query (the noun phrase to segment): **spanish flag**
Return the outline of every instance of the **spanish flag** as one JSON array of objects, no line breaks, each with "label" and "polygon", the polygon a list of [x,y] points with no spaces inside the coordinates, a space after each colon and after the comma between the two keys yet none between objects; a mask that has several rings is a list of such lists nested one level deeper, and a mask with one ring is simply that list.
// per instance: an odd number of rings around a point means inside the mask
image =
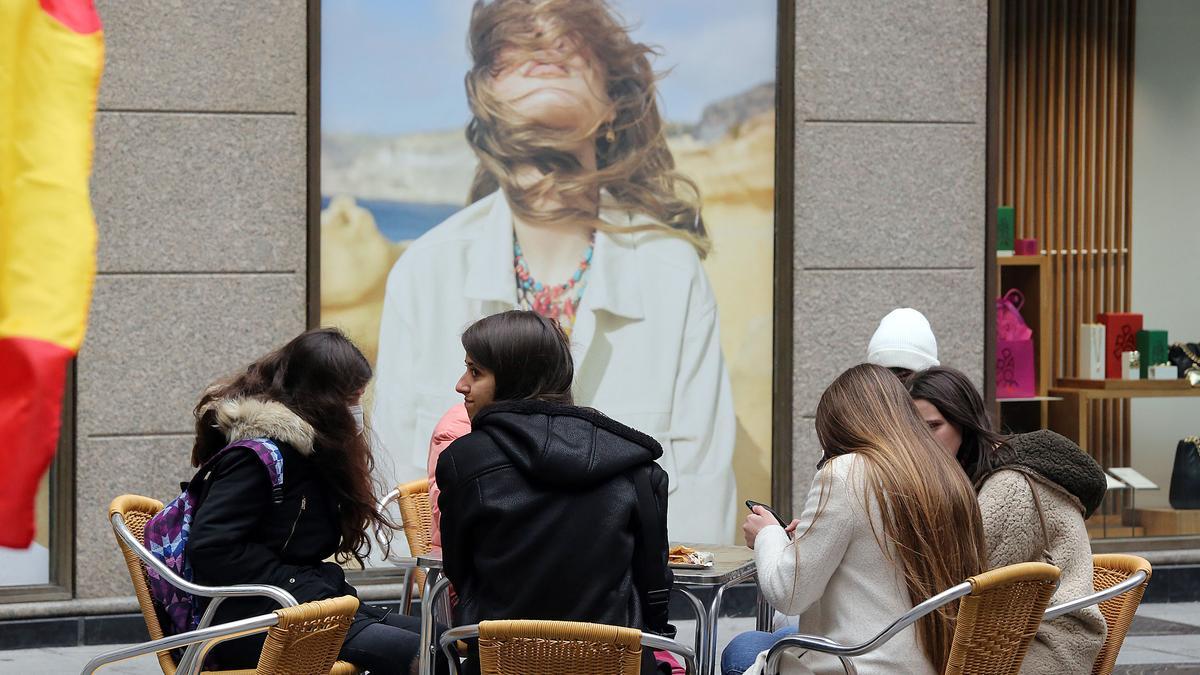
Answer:
[{"label": "spanish flag", "polygon": [[91,0],[0,0],[0,468],[0,547],[28,548],[34,536],[34,500],[39,482],[52,459],[57,440],[66,367],[79,348],[84,335],[95,270],[96,227],[88,194],[93,150],[93,127],[103,57],[103,38],[100,21]]}]

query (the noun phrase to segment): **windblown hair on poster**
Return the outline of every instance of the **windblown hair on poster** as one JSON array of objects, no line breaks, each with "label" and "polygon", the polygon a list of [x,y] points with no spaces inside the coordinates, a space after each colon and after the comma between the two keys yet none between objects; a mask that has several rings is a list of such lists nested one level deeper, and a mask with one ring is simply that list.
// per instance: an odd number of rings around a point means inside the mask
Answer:
[{"label": "windblown hair on poster", "polygon": [[[712,247],[700,215],[700,193],[694,182],[675,170],[675,161],[668,147],[657,102],[656,78],[649,59],[655,49],[631,39],[629,29],[603,0],[496,0],[476,2],[471,15],[469,41],[474,65],[466,76],[466,92],[472,115],[465,134],[479,161],[467,201],[472,202],[502,188],[516,216],[532,223],[552,223],[567,220],[594,220],[596,229],[607,232],[657,231],[689,241],[703,258]],[[558,130],[528,123],[494,95],[490,83],[502,67],[501,52],[506,49],[566,61],[578,50],[589,60],[601,64],[612,120],[586,129]],[[606,223],[595,216],[596,196],[603,188],[622,208],[655,221],[621,226]],[[596,171],[585,170],[570,148],[590,139],[596,144]],[[518,179],[518,172],[533,167],[539,176],[536,180]],[[535,208],[533,204],[554,202],[553,208]],[[555,47],[565,44],[574,47],[565,53]]]}]

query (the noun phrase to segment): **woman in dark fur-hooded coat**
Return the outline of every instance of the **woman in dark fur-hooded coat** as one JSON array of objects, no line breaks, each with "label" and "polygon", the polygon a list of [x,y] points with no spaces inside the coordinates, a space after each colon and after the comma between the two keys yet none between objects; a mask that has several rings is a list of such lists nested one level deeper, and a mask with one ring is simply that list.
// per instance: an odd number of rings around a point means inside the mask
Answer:
[{"label": "woman in dark fur-hooded coat", "polygon": [[[360,561],[370,552],[369,528],[387,524],[377,509],[373,486],[371,450],[365,438],[359,399],[371,376],[369,364],[352,342],[335,329],[313,329],[248,366],[242,373],[209,387],[196,408],[196,438],[191,461],[201,469],[192,481],[197,500],[186,551],[196,582],[205,585],[265,584],[282,588],[301,603],[355,594],[339,562]],[[377,675],[414,673],[419,649],[419,620],[361,602],[338,657]],[[212,655],[222,668],[254,668],[264,639],[256,635],[218,644]],[[241,598],[225,601],[216,612],[215,621],[225,622],[266,613],[278,608],[269,598]],[[279,490],[273,489],[270,472],[253,450],[240,447],[225,448],[237,441],[257,439],[277,450],[283,481]]]}]

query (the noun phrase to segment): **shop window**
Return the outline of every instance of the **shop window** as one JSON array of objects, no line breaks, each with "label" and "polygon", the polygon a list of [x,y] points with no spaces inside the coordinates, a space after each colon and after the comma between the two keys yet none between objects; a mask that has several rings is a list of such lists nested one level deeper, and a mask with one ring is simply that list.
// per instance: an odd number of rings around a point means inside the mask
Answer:
[{"label": "shop window", "polygon": [[[1196,449],[1180,440],[1200,435],[1200,392],[1175,364],[1161,369],[1166,344],[1177,342],[1192,346],[1200,340],[1199,269],[1193,260],[1200,238],[1194,215],[1200,204],[1193,187],[1200,179],[1194,158],[1200,150],[1200,123],[1193,104],[1200,95],[1200,77],[1192,67],[1200,53],[1187,27],[1200,23],[1200,8],[1187,3],[1135,3],[1131,0],[1013,0],[1000,3],[998,129],[996,194],[1000,208],[996,278],[1000,295],[1016,288],[1026,301],[1022,313],[1034,333],[1029,384],[1013,396],[998,395],[997,408],[1005,431],[1051,428],[1078,442],[1109,473],[1109,491],[1102,509],[1086,523],[1097,548],[1194,546],[1200,538],[1200,513],[1170,495],[1173,478],[1177,491],[1200,493],[1200,475],[1193,480],[1176,468],[1177,446],[1185,463]],[[1130,368],[1130,352],[1137,352],[1138,362]],[[1151,379],[1157,369],[1169,378]]]}]

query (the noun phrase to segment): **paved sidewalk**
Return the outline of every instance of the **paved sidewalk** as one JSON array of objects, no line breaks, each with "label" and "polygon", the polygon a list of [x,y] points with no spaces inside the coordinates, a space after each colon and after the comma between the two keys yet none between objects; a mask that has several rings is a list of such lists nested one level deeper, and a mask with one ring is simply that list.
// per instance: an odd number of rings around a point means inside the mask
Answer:
[{"label": "paved sidewalk", "polygon": [[[1200,673],[1200,603],[1171,603],[1167,604],[1145,604],[1140,607],[1134,624],[1119,656],[1115,673],[1124,675],[1143,674],[1179,675]],[[116,648],[116,645],[0,651],[0,673],[18,675],[37,673],[58,674],[78,673],[84,664],[95,655]],[[160,675],[161,671],[152,655],[109,666],[99,672],[128,675]],[[722,649],[731,637],[754,626],[753,618],[722,619],[719,643]],[[693,633],[694,621],[678,621],[680,641],[689,642]]]}]

